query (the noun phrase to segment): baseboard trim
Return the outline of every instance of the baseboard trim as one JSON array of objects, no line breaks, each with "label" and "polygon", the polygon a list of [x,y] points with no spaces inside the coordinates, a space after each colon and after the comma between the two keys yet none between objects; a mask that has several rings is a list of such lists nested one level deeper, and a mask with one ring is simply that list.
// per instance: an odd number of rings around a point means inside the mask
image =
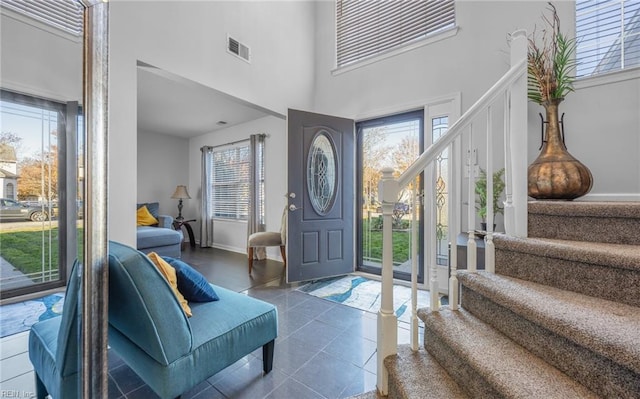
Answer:
[{"label": "baseboard trim", "polygon": [[[247,249],[245,248],[239,248],[225,245],[221,244],[215,244],[215,243],[211,246],[214,248],[224,250],[231,252],[247,255]],[[282,259],[277,254],[275,257],[271,256],[268,255],[269,250],[268,252],[267,250],[267,259],[270,260],[276,261],[278,262],[282,262]]]},{"label": "baseboard trim", "polygon": [[247,254],[246,248],[239,248],[226,245],[222,244],[217,244],[215,243],[211,246],[214,248],[242,254]]},{"label": "baseboard trim", "polygon": [[591,193],[593,194],[588,194],[581,198],[577,201],[611,201],[615,202],[617,201],[621,202],[626,201],[640,202],[640,193]]}]

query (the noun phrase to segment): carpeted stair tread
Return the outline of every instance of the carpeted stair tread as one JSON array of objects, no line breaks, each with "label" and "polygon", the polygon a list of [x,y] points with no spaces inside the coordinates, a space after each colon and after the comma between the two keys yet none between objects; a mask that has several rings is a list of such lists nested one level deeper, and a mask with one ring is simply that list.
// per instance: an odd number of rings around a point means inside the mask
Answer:
[{"label": "carpeted stair tread", "polygon": [[414,399],[469,398],[464,392],[438,363],[433,356],[421,348],[416,352],[412,351],[410,345],[399,345],[397,354],[385,358],[384,363],[389,373],[390,389],[390,397],[392,388],[397,398]]},{"label": "carpeted stair tread", "polygon": [[528,210],[529,214],[541,214],[571,217],[591,217],[630,218],[640,219],[640,202],[624,201],[530,201],[528,204]]},{"label": "carpeted stair tread", "polygon": [[528,237],[537,237],[596,242],[605,242],[621,244],[640,245],[640,202],[591,202],[569,201],[533,201],[528,203]]},{"label": "carpeted stair tread", "polygon": [[640,308],[620,303],[580,294],[510,277],[483,272],[471,273],[461,271],[458,278],[462,284],[508,309],[547,329],[620,364],[640,374]]},{"label": "carpeted stair tread", "polygon": [[524,238],[512,237],[497,233],[494,237],[494,243],[497,249],[502,249],[550,258],[567,260],[601,265],[638,271],[640,272],[640,246],[619,244],[565,240],[546,238]]},{"label": "carpeted stair tread", "polygon": [[463,309],[452,311],[446,306],[435,313],[425,309],[419,309],[419,316],[425,323],[425,345],[429,351],[429,334],[435,334],[449,349],[448,353],[461,359],[478,373],[483,379],[497,394],[496,396],[507,398],[598,398],[593,393],[558,370],[526,350],[488,325],[479,320]]}]

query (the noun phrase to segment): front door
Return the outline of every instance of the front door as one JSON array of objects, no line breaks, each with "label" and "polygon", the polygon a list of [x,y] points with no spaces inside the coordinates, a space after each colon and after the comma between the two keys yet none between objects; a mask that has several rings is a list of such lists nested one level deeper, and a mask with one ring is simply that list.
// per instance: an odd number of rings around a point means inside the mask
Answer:
[{"label": "front door", "polygon": [[354,232],[353,228],[355,203],[354,120],[346,119],[289,109],[288,118],[288,197],[289,209],[287,226],[288,230],[288,259],[287,282],[302,281],[351,273],[354,269]]}]

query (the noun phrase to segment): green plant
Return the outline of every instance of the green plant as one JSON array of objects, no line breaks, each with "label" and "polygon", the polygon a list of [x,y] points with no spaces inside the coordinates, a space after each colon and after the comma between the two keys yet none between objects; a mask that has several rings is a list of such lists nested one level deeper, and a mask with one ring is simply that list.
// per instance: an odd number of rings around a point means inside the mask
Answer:
[{"label": "green plant", "polygon": [[541,105],[554,101],[560,102],[569,92],[573,91],[573,83],[575,79],[572,72],[576,64],[574,55],[577,43],[575,38],[569,38],[560,31],[560,21],[555,6],[549,2],[549,8],[552,14],[550,19],[543,15],[543,20],[546,26],[542,31],[540,42],[536,42],[536,31],[528,40],[527,64],[528,74],[528,99]]},{"label": "green plant", "polygon": [[[481,218],[483,223],[486,222],[487,210],[487,174],[484,169],[480,169],[480,175],[475,184],[476,206],[477,213]],[[500,206],[499,200],[505,188],[504,176],[505,170],[503,168],[493,173],[493,211],[495,215],[503,213],[503,207]]]},{"label": "green plant", "polygon": [[[55,275],[58,269],[58,250],[59,240],[58,236],[59,232],[58,227],[51,228],[53,229],[35,230],[24,229],[12,231],[4,231],[0,232],[0,246],[2,249],[2,257],[18,270],[27,275],[35,282],[42,282],[44,276],[51,271]],[[76,255],[80,260],[82,257],[82,251],[83,229],[79,228],[77,232],[78,252]],[[43,233],[46,239],[43,240]]]}]

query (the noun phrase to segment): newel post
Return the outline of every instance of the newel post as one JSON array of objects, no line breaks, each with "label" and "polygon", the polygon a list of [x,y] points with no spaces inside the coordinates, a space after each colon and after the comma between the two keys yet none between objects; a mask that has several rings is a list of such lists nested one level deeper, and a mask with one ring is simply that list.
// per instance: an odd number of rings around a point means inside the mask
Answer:
[{"label": "newel post", "polygon": [[[528,162],[527,139],[527,74],[525,65],[524,74],[514,82],[510,90],[509,137],[510,148],[507,149],[511,168],[512,200],[512,209],[505,209],[505,222],[508,216],[513,218],[505,224],[507,234],[519,237],[527,237],[527,174]],[[527,52],[528,42],[525,30],[518,30],[512,33],[510,62],[512,66],[527,58]]]},{"label": "newel post", "polygon": [[378,313],[377,324],[377,389],[383,395],[388,395],[388,373],[383,362],[386,357],[397,353],[397,318],[393,309],[393,260],[392,237],[392,213],[398,198],[399,188],[398,181],[393,177],[394,169],[385,167],[382,171],[382,178],[379,184],[379,200],[382,204],[383,226],[381,307]]}]

